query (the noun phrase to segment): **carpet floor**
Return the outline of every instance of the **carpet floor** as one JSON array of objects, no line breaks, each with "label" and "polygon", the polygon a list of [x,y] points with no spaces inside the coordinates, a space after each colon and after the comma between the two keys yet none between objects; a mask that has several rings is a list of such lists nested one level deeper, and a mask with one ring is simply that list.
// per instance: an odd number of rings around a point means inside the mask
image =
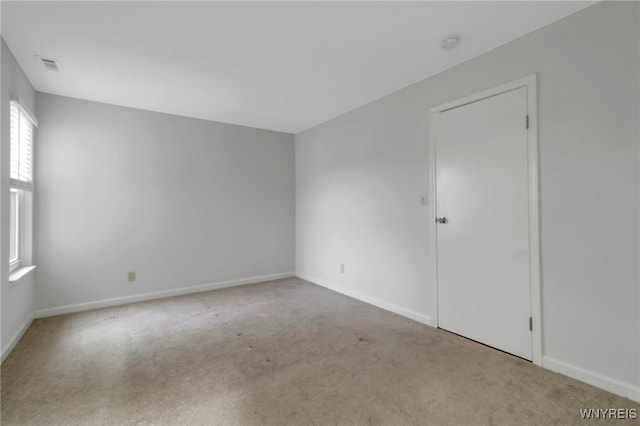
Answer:
[{"label": "carpet floor", "polygon": [[640,405],[442,330],[431,328],[295,278],[35,320],[1,368],[2,425],[112,425],[131,424],[184,425],[533,425],[599,424],[603,422],[581,419],[580,408],[619,408],[640,409]]}]

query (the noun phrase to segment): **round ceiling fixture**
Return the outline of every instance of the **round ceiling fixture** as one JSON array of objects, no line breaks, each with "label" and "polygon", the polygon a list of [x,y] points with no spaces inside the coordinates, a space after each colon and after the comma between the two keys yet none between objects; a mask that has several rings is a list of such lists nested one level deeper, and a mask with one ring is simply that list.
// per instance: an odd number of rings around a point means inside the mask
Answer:
[{"label": "round ceiling fixture", "polygon": [[447,50],[452,49],[458,46],[460,42],[460,36],[458,35],[450,35],[452,36],[445,37],[441,42],[441,46],[442,48]]}]

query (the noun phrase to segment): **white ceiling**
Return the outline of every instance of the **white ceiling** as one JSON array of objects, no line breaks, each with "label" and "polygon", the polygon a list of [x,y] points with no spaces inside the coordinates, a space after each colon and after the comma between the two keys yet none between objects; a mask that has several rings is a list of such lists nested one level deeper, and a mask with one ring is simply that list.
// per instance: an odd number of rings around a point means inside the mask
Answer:
[{"label": "white ceiling", "polygon": [[[282,3],[148,2],[2,2],[2,35],[37,91],[180,115],[293,133],[299,132],[478,55],[588,6],[591,2],[377,2],[333,3],[287,2]],[[57,58],[64,70],[60,73],[46,71],[33,55]],[[457,50],[445,51],[440,48],[439,39],[451,34],[459,34],[463,39]]]}]

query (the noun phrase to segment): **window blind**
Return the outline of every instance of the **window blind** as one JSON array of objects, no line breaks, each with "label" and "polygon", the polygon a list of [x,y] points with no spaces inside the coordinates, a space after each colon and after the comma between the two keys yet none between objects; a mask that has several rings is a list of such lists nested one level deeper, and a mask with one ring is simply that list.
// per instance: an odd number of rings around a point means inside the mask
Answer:
[{"label": "window blind", "polygon": [[10,178],[12,187],[27,190],[32,190],[32,166],[33,138],[35,121],[29,113],[22,107],[18,101],[11,101],[10,106]]}]

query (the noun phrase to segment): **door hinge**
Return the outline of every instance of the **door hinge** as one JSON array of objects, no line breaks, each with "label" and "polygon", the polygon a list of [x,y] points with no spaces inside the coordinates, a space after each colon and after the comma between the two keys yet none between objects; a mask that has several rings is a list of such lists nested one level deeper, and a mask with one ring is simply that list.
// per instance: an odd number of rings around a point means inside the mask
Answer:
[{"label": "door hinge", "polygon": [[529,317],[529,330],[532,331],[533,325],[532,321],[532,317]]},{"label": "door hinge", "polygon": [[529,115],[526,115],[526,129],[529,129]]}]

